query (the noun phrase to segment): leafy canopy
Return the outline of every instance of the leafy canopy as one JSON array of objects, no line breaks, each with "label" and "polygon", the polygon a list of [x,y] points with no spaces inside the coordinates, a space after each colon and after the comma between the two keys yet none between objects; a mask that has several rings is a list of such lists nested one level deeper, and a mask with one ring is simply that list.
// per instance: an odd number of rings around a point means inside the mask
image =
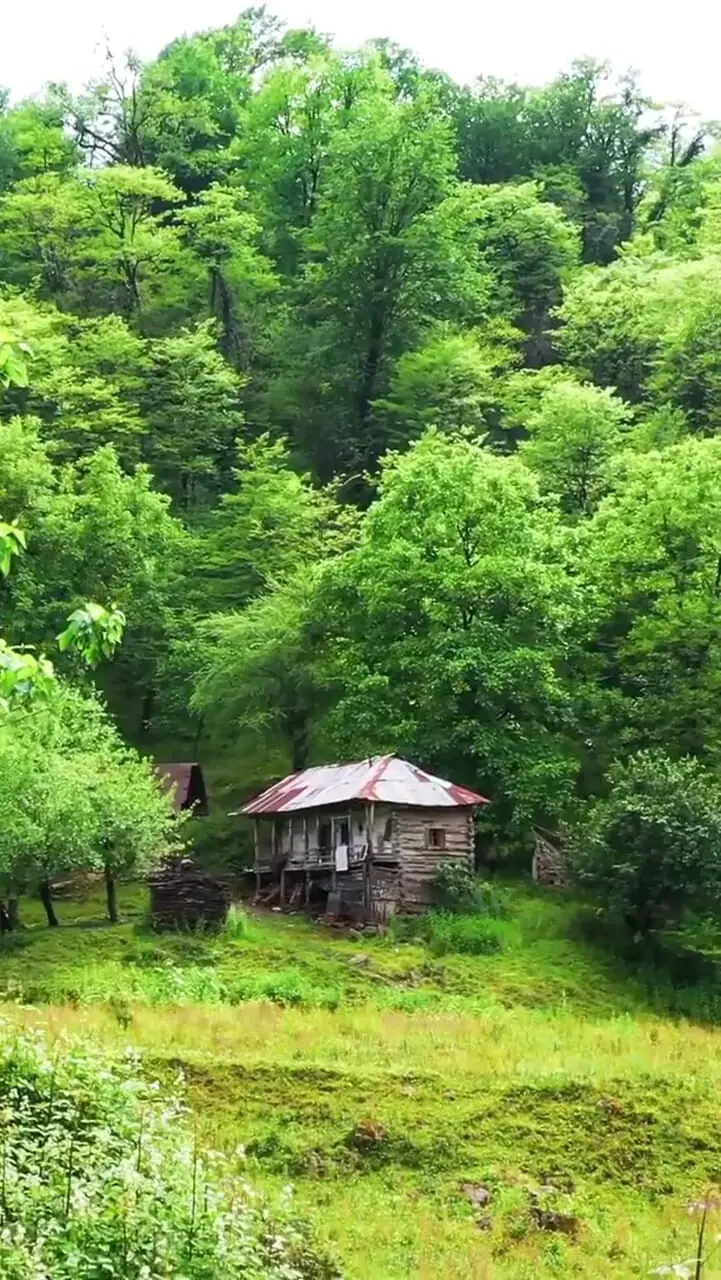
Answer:
[{"label": "leafy canopy", "polygon": [[715,910],[721,888],[721,789],[716,779],[690,758],[674,761],[660,751],[643,751],[608,771],[609,795],[597,801],[575,831],[570,844],[571,864],[580,882],[592,888],[596,896],[640,934],[682,923],[686,912]]}]

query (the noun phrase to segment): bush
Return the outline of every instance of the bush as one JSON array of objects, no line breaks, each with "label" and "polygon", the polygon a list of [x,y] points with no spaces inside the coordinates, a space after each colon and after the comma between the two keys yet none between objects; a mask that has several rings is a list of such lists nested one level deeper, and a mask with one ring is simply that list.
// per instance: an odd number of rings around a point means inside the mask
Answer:
[{"label": "bush", "polygon": [[718,913],[721,899],[721,786],[697,761],[690,759],[675,761],[659,751],[641,751],[627,762],[613,766],[608,775],[609,794],[596,802],[570,835],[568,846],[569,865],[577,880],[588,887],[613,914],[622,918],[640,936],[682,921],[689,911]]},{"label": "bush", "polygon": [[266,1205],[245,1181],[222,1170],[220,1158],[203,1157],[186,1135],[177,1101],[159,1098],[154,1089],[140,1082],[134,1058],[113,1064],[88,1048],[70,1045],[58,1056],[40,1035],[14,1037],[7,1027],[0,1053],[0,1094],[3,1100],[3,1228],[0,1238],[0,1273],[4,1280],[28,1280],[52,1275],[53,1280],[166,1278],[255,1277],[259,1280],[332,1280],[340,1273],[312,1246],[301,1229],[288,1217],[272,1220]]},{"label": "bush", "polygon": [[501,917],[504,913],[501,902],[494,890],[476,877],[470,867],[459,859],[450,859],[440,862],[433,880],[433,886],[439,906],[445,910],[458,913],[481,914]]}]

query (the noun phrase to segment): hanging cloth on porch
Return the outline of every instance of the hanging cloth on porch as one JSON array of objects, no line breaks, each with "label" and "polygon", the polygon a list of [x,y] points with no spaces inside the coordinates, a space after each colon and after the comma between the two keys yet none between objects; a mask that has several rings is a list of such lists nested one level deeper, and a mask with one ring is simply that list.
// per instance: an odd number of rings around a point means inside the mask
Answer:
[{"label": "hanging cloth on porch", "polygon": [[336,871],[348,871],[348,848],[347,844],[341,844],[336,847],[335,852],[335,865]]}]

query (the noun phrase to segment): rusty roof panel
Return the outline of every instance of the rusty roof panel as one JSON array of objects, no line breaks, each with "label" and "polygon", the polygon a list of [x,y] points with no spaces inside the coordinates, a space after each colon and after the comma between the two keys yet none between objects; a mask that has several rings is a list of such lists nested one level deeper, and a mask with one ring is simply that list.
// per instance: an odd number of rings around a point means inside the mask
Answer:
[{"label": "rusty roof panel", "polygon": [[192,806],[195,813],[206,813],[208,806],[207,797],[201,768],[197,762],[156,762],[154,769],[161,789],[167,794],[176,813]]},{"label": "rusty roof panel", "polygon": [[292,812],[359,801],[433,808],[478,806],[489,803],[488,799],[470,790],[434,776],[398,757],[385,756],[367,759],[356,763],[314,767],[288,776],[275,784],[244,806],[241,812],[247,815],[259,815]]}]

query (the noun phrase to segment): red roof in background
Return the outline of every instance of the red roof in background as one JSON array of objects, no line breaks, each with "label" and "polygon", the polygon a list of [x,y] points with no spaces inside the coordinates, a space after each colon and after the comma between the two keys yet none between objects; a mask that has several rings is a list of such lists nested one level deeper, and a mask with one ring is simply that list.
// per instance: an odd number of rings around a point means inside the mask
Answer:
[{"label": "red roof in background", "polygon": [[174,809],[177,814],[190,803],[195,770],[195,796],[192,797],[196,807],[207,807],[207,799],[205,795],[205,788],[200,767],[196,762],[178,762],[166,763],[155,763],[155,772],[162,790],[170,797]]},{"label": "red roof in background", "polygon": [[470,790],[434,776],[400,758],[388,755],[349,764],[314,767],[288,776],[245,805],[240,812],[249,815],[256,815],[291,812],[358,801],[364,801],[432,808],[449,807],[473,807],[490,803],[488,799]]}]

